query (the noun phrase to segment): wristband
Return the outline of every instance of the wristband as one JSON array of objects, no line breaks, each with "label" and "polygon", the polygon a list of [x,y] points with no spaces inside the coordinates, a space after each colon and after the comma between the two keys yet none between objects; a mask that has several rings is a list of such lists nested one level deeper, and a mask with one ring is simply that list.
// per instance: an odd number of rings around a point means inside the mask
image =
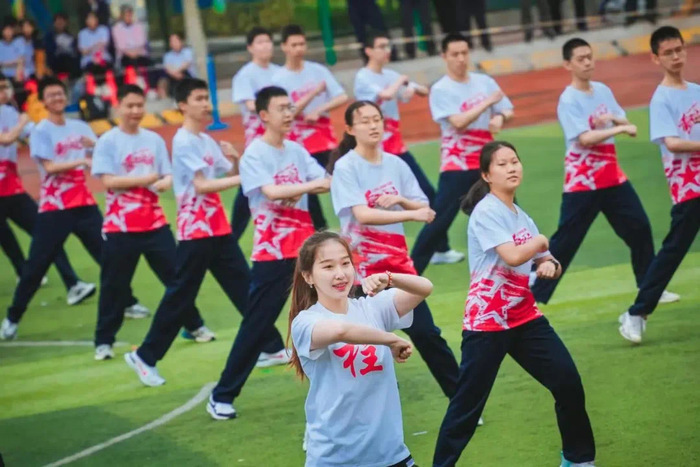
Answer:
[{"label": "wristband", "polygon": [[392,272],[388,271],[389,270],[385,271],[385,274],[387,274],[388,278],[387,288],[391,287],[393,282]]},{"label": "wristband", "polygon": [[560,269],[561,266],[559,262],[556,260],[552,258],[551,258],[547,260],[555,265],[555,271]]}]

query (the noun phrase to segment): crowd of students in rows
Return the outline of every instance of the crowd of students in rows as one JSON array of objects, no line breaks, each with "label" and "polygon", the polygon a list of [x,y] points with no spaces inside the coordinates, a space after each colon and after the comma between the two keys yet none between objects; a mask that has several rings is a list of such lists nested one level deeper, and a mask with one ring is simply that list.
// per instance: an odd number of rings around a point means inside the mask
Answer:
[{"label": "crowd of students in rows", "polygon": [[[535,302],[547,302],[599,211],[629,247],[639,292],[634,304],[620,316],[620,333],[627,341],[641,343],[648,318],[659,303],[680,298],[664,291],[700,229],[700,86],[682,79],[687,53],[679,30],[662,26],[651,37],[652,55],[665,74],[650,104],[651,138],[660,146],[673,204],[671,228],[656,256],[647,215],[617,159],[614,136],[637,134],[608,87],[591,79],[595,68],[592,49],[584,39],[571,39],[563,46],[563,60],[573,79],[559,99],[558,114],[566,142],[564,182],[559,229],[548,241],[514,199],[524,173],[516,147],[493,138],[514,115],[514,107],[493,78],[469,71],[469,47],[465,36],[448,34],[440,46],[448,73],[428,89],[384,67],[390,60],[390,39],[379,33],[364,44],[369,63],[356,74],[355,101],[346,108],[343,141],[335,140],[328,111],[346,103],[347,96],[324,66],[304,60],[307,39],[299,26],[287,26],[282,32],[283,67],[270,65],[273,45],[270,32],[256,27],[246,39],[253,61],[233,78],[233,98],[245,109],[246,148],[241,156],[229,142],[218,142],[204,132],[212,112],[206,81],[185,78],[175,89],[175,99],[185,121],[172,140],[172,161],[161,136],[138,127],[144,115],[144,90],[129,84],[119,91],[119,125],[97,139],[85,123],[65,118],[66,87],[52,77],[41,82],[39,93],[50,115],[30,131],[30,153],[42,173],[42,187],[29,254],[0,332],[1,339],[15,339],[22,319],[51,262],[58,260],[67,236],[75,233],[101,268],[94,359],[109,360],[127,307],[134,303],[130,282],[142,254],[166,289],[142,345],[123,356],[143,384],[156,387],[166,383],[156,367],[183,327],[202,342],[213,338],[194,304],[206,272],[210,271],[243,319],[206,410],[216,421],[237,418],[234,404],[254,368],[290,362],[311,383],[306,405],[306,465],[415,465],[403,436],[400,401],[392,362],[409,359],[415,346],[450,403],[439,433],[433,465],[453,466],[473,435],[503,359],[509,355],[553,394],[561,437],[563,466],[593,466],[596,450],[581,378],[568,351]],[[447,231],[460,209],[469,215],[468,248],[471,281],[463,311],[461,366],[436,325],[425,300],[434,286],[420,275],[440,248],[447,248]],[[435,194],[403,142],[396,101],[427,94],[433,120],[442,127],[439,185]],[[27,120],[5,105],[3,119],[3,216],[11,218],[12,206],[25,197],[16,169],[16,141],[27,128]],[[177,200],[177,245],[157,197],[172,186]],[[107,187],[106,213],[103,218],[86,183],[86,168]],[[342,233],[329,232],[316,197],[328,191]],[[289,331],[291,356],[275,324],[291,292]],[[250,218],[254,228],[250,269],[237,241]],[[410,255],[402,224],[413,221],[425,224]],[[240,186],[231,224],[218,193]],[[391,332],[400,328],[409,335],[411,343]]]}]

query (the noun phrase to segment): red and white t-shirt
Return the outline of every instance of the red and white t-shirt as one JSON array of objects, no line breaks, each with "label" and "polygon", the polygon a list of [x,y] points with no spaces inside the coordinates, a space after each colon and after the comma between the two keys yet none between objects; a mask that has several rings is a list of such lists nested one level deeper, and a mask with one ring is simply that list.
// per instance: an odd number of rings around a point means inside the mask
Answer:
[{"label": "red and white t-shirt", "polygon": [[560,97],[557,110],[558,118],[565,136],[567,148],[565,159],[565,171],[564,192],[590,191],[617,186],[625,182],[627,178],[618,163],[614,141],[612,137],[596,145],[585,147],[578,144],[578,137],[588,131],[613,127],[613,122],[596,126],[596,118],[609,113],[622,119],[626,116],[625,112],[616,101],[612,92],[605,84],[591,81],[592,93],[586,93],[568,85]]},{"label": "red and white t-shirt", "polygon": [[46,119],[36,125],[30,136],[30,155],[37,160],[42,180],[41,185],[39,205],[39,212],[70,209],[85,206],[96,205],[95,201],[87,186],[84,168],[78,168],[55,174],[46,174],[40,161],[45,160],[61,163],[73,161],[85,158],[88,153],[81,140],[84,136],[96,142],[97,138],[92,130],[85,122],[67,118],[64,125],[57,125]]},{"label": "red and white t-shirt", "polygon": [[240,163],[240,172],[243,193],[247,196],[255,227],[252,256],[251,261],[270,261],[297,258],[299,249],[305,240],[315,232],[308,208],[308,201],[306,193],[294,206],[286,206],[282,202],[269,200],[260,189],[267,185],[282,185],[299,184],[325,177],[327,173],[310,155],[302,146],[291,141],[284,141],[284,149],[274,147],[257,138],[245,151]]},{"label": "red and white t-shirt", "polygon": [[262,67],[251,61],[242,67],[234,76],[232,80],[232,98],[233,102],[239,105],[245,134],[245,143],[246,147],[256,138],[264,134],[265,130],[263,123],[255,112],[249,111],[245,104],[246,101],[255,100],[256,93],[263,88],[272,85],[272,76],[280,69],[279,65],[271,63],[266,67]]},{"label": "red and white t-shirt", "polygon": [[[17,142],[4,146],[0,145],[0,197],[11,196],[23,193],[25,191],[17,168]],[[5,133],[9,131],[17,125],[19,121],[19,114],[15,108],[9,105],[2,105],[0,108],[0,132]],[[34,124],[30,123],[24,128],[22,136],[24,137],[28,136]]]},{"label": "red and white t-shirt", "polygon": [[[161,176],[171,174],[171,168],[166,146],[164,141],[157,133],[141,128],[137,134],[127,134],[116,126],[101,136],[94,149],[92,171],[93,176],[107,175],[137,177],[156,173]],[[103,223],[103,233],[121,232],[142,232],[154,230],[167,225],[167,220],[158,202],[159,197],[156,191],[146,187],[139,187],[126,190],[106,190],[106,211]]]},{"label": "red and white t-shirt", "polygon": [[[511,242],[520,245],[539,234],[537,227],[529,216],[516,205],[517,214],[511,210],[493,194],[487,194],[485,198],[478,203],[469,219],[468,228],[468,249],[471,280],[468,296],[466,300],[462,330],[494,332],[514,328],[542,316],[536,304],[528,283],[532,260],[516,267],[508,266],[494,249],[502,244]],[[549,252],[536,254],[535,258],[548,256]]]},{"label": "red and white t-shirt", "polygon": [[306,467],[355,466],[367,466],[380,467],[397,464],[410,455],[404,441],[400,398],[390,348],[382,345],[354,345],[341,342],[318,348],[311,348],[313,329],[321,321],[336,321],[366,326],[389,332],[410,327],[413,321],[413,310],[399,318],[394,301],[397,289],[388,289],[374,296],[349,300],[346,314],[333,313],[317,302],[294,318],[291,328],[291,337],[302,367],[310,382],[305,408],[308,438],[305,463]]},{"label": "red and white t-shirt", "polygon": [[700,152],[688,153],[673,153],[669,151],[664,142],[664,137],[676,137],[683,140],[700,141],[700,123],[694,123],[700,117],[700,85],[686,81],[686,89],[677,89],[661,85],[657,87],[650,104],[650,132],[651,140],[661,146],[663,164],[671,195],[674,204],[700,197]]},{"label": "red and white t-shirt", "polygon": [[446,76],[437,81],[431,88],[429,98],[430,108],[433,120],[440,124],[442,136],[440,172],[451,171],[459,171],[479,169],[479,157],[481,149],[485,144],[493,140],[493,136],[489,130],[489,121],[495,115],[506,110],[514,109],[511,101],[505,96],[497,103],[484,112],[464,130],[458,130],[448,122],[448,117],[468,111],[485,100],[492,94],[500,89],[498,85],[494,79],[484,74],[469,72],[467,82],[457,82]]},{"label": "red and white t-shirt", "polygon": [[333,150],[338,144],[334,133],[329,114],[324,112],[316,123],[309,123],[304,120],[304,116],[309,114],[332,99],[346,93],[327,67],[314,62],[304,61],[301,71],[293,71],[281,66],[272,78],[272,84],[282,87],[287,91],[292,101],[296,102],[316,88],[324,80],[326,84],[326,90],[314,98],[295,120],[288,138],[303,145],[310,154]]},{"label": "red and white t-shirt", "polygon": [[[364,225],[359,223],[352,213],[352,206],[366,205],[372,208],[378,208],[375,203],[378,197],[385,194],[399,195],[412,200],[428,203],[427,197],[421,190],[415,177],[406,163],[397,157],[384,152],[380,165],[371,163],[352,150],[337,161],[334,168],[331,186],[331,193],[334,210],[340,219],[342,233],[348,240],[352,248],[355,266],[359,275],[363,278],[376,273],[390,272],[411,274],[417,274],[409,255],[402,223],[382,225]],[[403,209],[397,205],[390,209],[397,211]]]},{"label": "red and white t-shirt", "polygon": [[233,167],[231,162],[225,157],[216,141],[205,133],[195,134],[183,128],[179,128],[173,140],[173,186],[178,205],[177,224],[178,240],[190,240],[227,235],[231,233],[231,228],[226,215],[218,193],[197,194],[193,183],[196,173],[200,172],[206,179],[214,179],[229,172]]},{"label": "red and white t-shirt", "polygon": [[397,81],[401,74],[389,69],[383,69],[380,73],[376,73],[368,68],[364,67],[359,70],[355,76],[354,89],[354,95],[357,100],[367,100],[375,102],[379,105],[383,115],[385,125],[383,143],[383,148],[387,153],[400,155],[406,152],[407,148],[403,140],[400,128],[400,120],[398,104],[398,99],[407,102],[401,98],[402,92],[407,88],[404,85],[395,98],[390,100],[384,100],[379,97],[379,93]]}]

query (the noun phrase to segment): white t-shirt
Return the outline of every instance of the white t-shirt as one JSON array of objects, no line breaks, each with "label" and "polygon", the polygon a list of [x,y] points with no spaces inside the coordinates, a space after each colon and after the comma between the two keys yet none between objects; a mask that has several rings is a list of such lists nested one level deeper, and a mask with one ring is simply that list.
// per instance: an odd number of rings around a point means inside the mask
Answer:
[{"label": "white t-shirt", "polygon": [[95,205],[95,201],[87,186],[84,167],[80,167],[56,174],[46,174],[40,160],[45,160],[63,163],[85,158],[89,151],[82,143],[82,138],[87,137],[94,142],[98,139],[92,129],[83,121],[67,118],[64,125],[57,125],[46,119],[37,124],[30,136],[30,154],[32,158],[36,159],[42,179],[39,204],[39,212],[70,209],[84,206]]},{"label": "white t-shirt", "polygon": [[[81,51],[81,59],[80,64],[82,69],[91,63],[99,65],[104,65],[113,60],[108,50],[108,46],[110,41],[110,35],[109,28],[104,25],[100,25],[94,30],[87,28],[82,29],[78,35],[78,46]],[[104,46],[95,50],[89,54],[82,54],[82,50],[92,47],[99,43],[104,43]]]},{"label": "white t-shirt", "polygon": [[306,123],[302,117],[311,113],[316,109],[336,97],[345,93],[342,87],[335,78],[329,69],[322,65],[314,62],[304,61],[301,71],[292,71],[285,67],[280,67],[274,74],[272,78],[272,84],[282,87],[287,91],[292,101],[296,102],[316,88],[324,80],[326,84],[326,90],[314,98],[305,109],[302,115],[298,116],[294,123],[289,139],[302,144],[312,154],[334,149],[337,144],[328,112],[323,114],[316,123]]},{"label": "white t-shirt", "polygon": [[[25,40],[21,37],[17,37],[8,43],[3,40],[0,40],[0,63],[15,62],[24,56],[25,50]],[[2,66],[2,73],[9,78],[15,78],[17,71],[17,64],[9,66]]]},{"label": "white t-shirt", "polygon": [[[95,147],[93,155],[92,175],[141,176],[156,173],[162,176],[171,174],[171,167],[165,142],[156,132],[141,128],[136,135],[124,133],[118,126],[101,135]],[[106,211],[103,223],[103,233],[121,232],[143,232],[158,229],[167,224],[167,220],[158,202],[158,192],[145,187],[139,187],[126,190],[106,190]]]},{"label": "white t-shirt", "polygon": [[280,185],[299,184],[325,177],[327,173],[310,155],[302,146],[291,141],[284,141],[284,149],[276,148],[257,138],[248,147],[241,158],[240,171],[243,193],[247,196],[255,227],[252,256],[251,261],[272,261],[298,257],[299,249],[305,240],[315,232],[311,217],[308,211],[308,198],[305,193],[294,207],[286,206],[281,202],[270,201],[260,189],[266,185]]},{"label": "white t-shirt", "polygon": [[255,112],[249,111],[245,105],[245,101],[255,100],[256,93],[265,87],[272,86],[272,76],[280,69],[279,65],[271,63],[265,68],[258,65],[251,61],[242,67],[234,76],[232,80],[232,100],[239,105],[240,110],[245,133],[245,145],[247,146],[256,138],[264,134],[265,129],[263,124]]},{"label": "white t-shirt", "polygon": [[178,205],[177,224],[178,240],[191,240],[231,234],[231,229],[220,198],[219,193],[197,194],[193,183],[196,172],[201,172],[206,179],[214,179],[229,172],[232,168],[232,163],[225,157],[216,141],[205,133],[195,134],[181,127],[174,136],[172,149],[173,159],[172,165],[173,177],[173,186]]},{"label": "white t-shirt", "polygon": [[578,137],[588,131],[614,127],[612,121],[604,126],[595,127],[595,119],[608,113],[620,118],[625,118],[625,112],[616,101],[612,92],[607,86],[599,82],[591,82],[592,92],[587,93],[568,85],[560,97],[557,109],[557,115],[565,136],[566,144],[564,192],[589,191],[617,186],[625,182],[627,178],[618,163],[614,141],[612,137],[596,145],[585,147],[578,144]]},{"label": "white t-shirt", "polygon": [[[0,144],[0,197],[16,195],[25,192],[17,168],[17,142],[4,146]],[[15,108],[9,105],[2,105],[0,108],[0,133],[6,133],[16,126],[19,120],[19,114]],[[24,128],[20,137],[26,138],[35,124],[29,123]]]},{"label": "white t-shirt", "polygon": [[687,88],[683,90],[659,85],[652,98],[650,106],[650,135],[653,142],[660,145],[665,173],[670,189],[671,197],[674,204],[700,197],[700,152],[676,154],[669,151],[664,143],[664,137],[677,137],[683,140],[700,141],[700,124],[694,122],[700,114],[700,85],[686,81]]},{"label": "white t-shirt", "polygon": [[165,67],[178,68],[187,63],[191,64],[185,71],[189,73],[192,78],[197,76],[193,52],[189,47],[184,47],[178,52],[171,50],[166,53],[163,58],[163,63]]},{"label": "white t-shirt", "polygon": [[[373,274],[388,271],[399,273],[416,274],[413,263],[409,255],[402,222],[385,225],[361,225],[352,213],[352,206],[365,205],[375,209],[377,197],[386,194],[399,195],[411,200],[429,203],[426,195],[422,192],[416,179],[409,167],[403,160],[388,153],[384,153],[380,164],[372,164],[352,150],[336,162],[331,183],[331,193],[334,210],[340,221],[342,234],[349,242],[353,250],[354,262],[359,274],[363,278]],[[397,212],[404,209],[397,205],[390,209]]]},{"label": "white t-shirt", "polygon": [[[468,229],[468,250],[471,279],[470,287],[465,306],[463,329],[473,331],[500,331],[517,327],[541,316],[529,287],[528,281],[533,260],[516,267],[508,266],[494,249],[501,244],[512,242],[519,246],[540,233],[532,220],[520,207],[516,206],[517,215],[495,196],[489,193],[477,205],[469,218]],[[549,252],[536,254],[535,258],[548,256]]]},{"label": "white t-shirt", "polygon": [[378,104],[383,114],[385,127],[383,143],[384,150],[393,154],[402,154],[406,152],[407,148],[403,141],[400,129],[400,120],[398,104],[399,99],[406,103],[408,101],[401,98],[402,93],[408,86],[402,86],[399,91],[396,98],[388,100],[379,99],[379,93],[397,81],[400,76],[396,71],[384,68],[380,73],[376,73],[368,68],[363,66],[357,73],[355,77],[354,88],[354,95],[357,100],[368,100]]},{"label": "white t-shirt", "polygon": [[440,124],[442,136],[440,172],[458,170],[458,171],[479,169],[479,157],[481,149],[486,143],[493,140],[493,136],[489,130],[489,121],[496,114],[513,108],[511,101],[505,96],[497,103],[484,112],[464,130],[459,131],[449,123],[448,117],[467,111],[481,103],[500,88],[494,79],[484,74],[468,72],[469,79],[465,82],[457,82],[446,76],[437,81],[431,88],[429,98],[430,108],[433,120]]},{"label": "white t-shirt", "polygon": [[404,442],[400,399],[391,352],[388,346],[335,344],[322,348],[311,350],[311,340],[314,327],[319,321],[335,320],[368,326],[389,332],[409,327],[413,320],[413,311],[400,319],[393,301],[396,289],[390,289],[371,297],[349,300],[347,314],[342,315],[331,312],[318,303],[300,313],[292,322],[291,335],[303,369],[310,382],[310,386],[305,406],[308,436],[305,466],[310,467],[340,466],[369,467],[385,467],[399,462],[411,455]]}]

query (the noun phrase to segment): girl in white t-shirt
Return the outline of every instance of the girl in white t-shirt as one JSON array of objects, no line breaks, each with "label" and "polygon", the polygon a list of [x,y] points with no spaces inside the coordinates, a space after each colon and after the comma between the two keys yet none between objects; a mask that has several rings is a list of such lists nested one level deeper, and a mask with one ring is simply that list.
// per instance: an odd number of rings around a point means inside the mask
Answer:
[{"label": "girl in white t-shirt", "polygon": [[404,441],[400,400],[393,362],[403,363],[412,353],[412,344],[390,332],[409,326],[413,318],[413,309],[432,292],[430,280],[415,275],[386,272],[372,274],[363,280],[362,287],[367,296],[357,299],[349,299],[355,279],[355,268],[350,247],[336,232],[324,231],[310,236],[300,249],[295,269],[289,320],[289,335],[293,342],[292,364],[301,378],[309,377],[310,386],[305,408],[307,424],[306,465],[315,467],[345,465],[369,467],[412,466],[414,462]]},{"label": "girl in white t-shirt", "polygon": [[[334,209],[340,220],[342,235],[350,244],[359,277],[363,278],[386,271],[417,275],[409,254],[403,228],[403,221],[432,222],[436,213],[430,208],[428,199],[420,188],[417,180],[406,163],[398,157],[383,150],[382,145],[384,125],[383,115],[378,105],[371,101],[357,101],[348,107],[345,113],[346,132],[338,149],[332,154],[329,170],[333,175],[331,193]],[[435,325],[427,302],[421,302],[415,309],[414,324],[406,330],[446,396],[450,398],[455,392],[458,375],[458,366],[455,356],[440,334],[440,329]]]},{"label": "girl in white t-shirt", "polygon": [[457,392],[451,400],[439,433],[433,466],[453,466],[470,440],[495,380],[501,363],[507,354],[552,393],[562,441],[562,466],[594,466],[595,446],[591,425],[585,408],[584,392],[580,376],[568,350],[537,307],[528,283],[528,275],[534,261],[537,277],[544,279],[557,279],[561,274],[561,267],[548,250],[548,239],[539,233],[533,221],[515,202],[515,193],[522,180],[522,165],[514,147],[507,142],[496,141],[485,144],[480,154],[480,180],[473,185],[462,203],[462,209],[469,215],[468,242],[471,283],[466,302],[463,322],[462,357]]}]

